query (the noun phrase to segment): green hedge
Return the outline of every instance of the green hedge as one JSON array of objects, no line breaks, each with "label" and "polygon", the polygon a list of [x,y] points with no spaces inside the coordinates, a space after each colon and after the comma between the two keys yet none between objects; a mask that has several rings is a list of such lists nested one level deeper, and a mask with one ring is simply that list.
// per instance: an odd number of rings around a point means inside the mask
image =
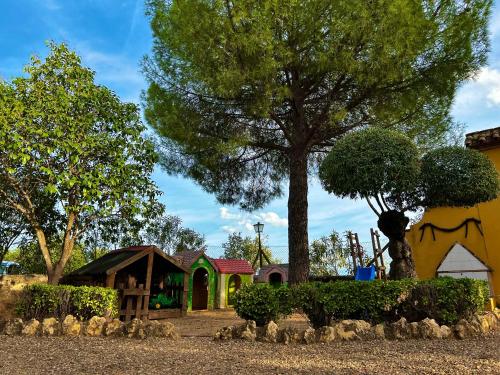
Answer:
[{"label": "green hedge", "polygon": [[409,292],[416,282],[410,279],[394,282],[372,281],[368,282],[362,281],[336,281],[323,283],[319,282],[303,283],[293,289],[293,306],[303,311],[308,317],[312,325],[316,328],[330,324],[333,320],[356,319],[378,322],[388,320],[391,313],[397,306],[401,297]]},{"label": "green hedge", "polygon": [[[420,281],[410,279],[395,281],[350,281],[316,282],[304,283],[289,289],[287,293],[285,288],[273,289],[272,287],[260,284],[249,285],[237,293],[236,311],[240,317],[258,321],[259,325],[289,314],[294,307],[306,314],[311,324],[316,328],[330,324],[333,320],[354,319],[361,319],[374,323],[393,321],[403,317],[410,321],[417,321],[428,317],[434,319],[440,324],[453,324],[463,318],[468,318],[475,313],[482,311],[488,299],[488,287],[486,282],[478,280],[445,278]],[[278,291],[274,295],[273,290]]]},{"label": "green hedge", "polygon": [[81,319],[89,319],[93,316],[108,316],[115,317],[118,313],[118,295],[116,290],[108,288],[84,286],[78,286],[38,284],[33,284],[25,287],[16,309],[17,314],[24,319],[36,319],[40,320],[49,317],[55,317],[62,320],[66,315],[71,314]]},{"label": "green hedge", "polygon": [[408,297],[399,306],[398,316],[403,316],[410,321],[418,321],[428,317],[436,320],[441,324],[454,324],[459,320],[463,318],[468,319],[474,314],[483,311],[489,296],[489,290],[488,285],[485,281],[465,278],[461,279],[456,279],[449,277],[441,277],[436,279],[420,281],[411,291]]},{"label": "green hedge", "polygon": [[286,287],[274,287],[268,284],[259,283],[261,284],[247,284],[237,291],[235,295],[234,307],[238,315],[245,320],[254,320],[257,326],[262,326],[272,320],[275,321],[292,313],[290,289]]}]

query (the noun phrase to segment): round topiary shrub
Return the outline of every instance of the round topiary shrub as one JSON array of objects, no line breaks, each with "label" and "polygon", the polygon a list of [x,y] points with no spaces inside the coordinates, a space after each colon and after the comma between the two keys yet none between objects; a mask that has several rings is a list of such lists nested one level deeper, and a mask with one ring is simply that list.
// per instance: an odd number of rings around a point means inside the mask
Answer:
[{"label": "round topiary shrub", "polygon": [[247,284],[236,292],[234,307],[239,317],[246,320],[254,320],[257,326],[263,326],[271,321],[275,321],[291,314],[292,308],[290,298],[289,289],[285,286],[277,288],[267,284]]}]

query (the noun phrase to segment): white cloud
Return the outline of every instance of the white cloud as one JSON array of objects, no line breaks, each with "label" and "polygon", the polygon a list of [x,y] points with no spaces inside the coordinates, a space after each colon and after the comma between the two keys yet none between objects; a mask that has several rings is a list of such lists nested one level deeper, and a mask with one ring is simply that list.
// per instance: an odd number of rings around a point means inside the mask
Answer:
[{"label": "white cloud", "polygon": [[487,107],[495,107],[500,106],[500,70],[488,67],[483,67],[472,80],[459,90],[458,94],[455,100],[454,107],[455,113],[460,114],[467,114],[471,112],[476,112],[486,104]]},{"label": "white cloud", "polygon": [[230,213],[229,209],[225,207],[222,207],[218,210],[220,210],[220,217],[225,220],[229,220],[238,219],[242,216],[241,215],[237,214]]},{"label": "white cloud", "polygon": [[282,227],[287,227],[288,225],[288,220],[285,218],[281,218],[277,213],[273,212],[267,212],[256,215],[261,218],[264,222],[269,224],[273,226]]},{"label": "white cloud", "polygon": [[228,233],[232,233],[237,232],[237,228],[236,228],[232,226],[224,225],[226,226],[222,226],[221,228],[224,232]]}]

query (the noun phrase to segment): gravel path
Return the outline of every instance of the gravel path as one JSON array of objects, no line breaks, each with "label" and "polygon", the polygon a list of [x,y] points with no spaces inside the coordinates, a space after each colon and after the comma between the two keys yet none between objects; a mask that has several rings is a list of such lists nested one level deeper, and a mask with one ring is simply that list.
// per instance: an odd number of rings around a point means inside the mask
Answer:
[{"label": "gravel path", "polygon": [[488,337],[476,340],[410,340],[399,342],[391,341],[339,342],[324,344],[286,346],[279,344],[252,343],[239,341],[217,343],[206,337],[184,337],[176,341],[161,339],[148,339],[143,341],[122,338],[116,339],[81,337],[74,338],[14,337],[0,336],[0,374],[18,375],[57,374],[200,374],[204,373],[219,374],[420,374],[500,374],[500,331]]}]

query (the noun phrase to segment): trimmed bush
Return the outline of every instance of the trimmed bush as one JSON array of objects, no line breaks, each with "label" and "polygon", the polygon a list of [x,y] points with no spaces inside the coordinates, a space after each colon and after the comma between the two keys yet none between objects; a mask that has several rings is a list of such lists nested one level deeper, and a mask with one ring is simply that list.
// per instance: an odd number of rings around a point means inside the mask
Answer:
[{"label": "trimmed bush", "polygon": [[293,306],[305,312],[312,326],[316,328],[328,325],[334,320],[353,319],[360,319],[376,323],[387,320],[404,296],[410,294],[408,293],[417,282],[408,278],[407,280],[383,282],[378,280],[369,282],[361,281],[337,281],[324,283],[318,282],[313,282],[301,284],[293,288]]},{"label": "trimmed bush", "polygon": [[62,320],[66,315],[70,314],[82,319],[88,320],[93,316],[105,316],[116,317],[118,313],[118,295],[116,290],[108,288],[83,286],[78,286],[38,284],[32,284],[24,288],[19,302],[16,308],[16,313],[26,320],[33,319],[41,320],[48,317],[55,317]]},{"label": "trimmed bush", "polygon": [[235,300],[234,307],[238,316],[246,320],[254,320],[257,326],[263,326],[271,321],[276,321],[281,318],[291,314],[292,310],[290,290],[286,286],[278,287],[274,287],[268,284],[247,284],[237,291],[235,295]]},{"label": "trimmed bush", "polygon": [[482,312],[489,296],[487,282],[470,279],[455,279],[447,277],[420,281],[411,279],[388,281],[351,281],[313,282],[304,283],[289,289],[285,287],[275,289],[266,284],[250,285],[240,290],[236,295],[236,311],[241,318],[254,320],[260,325],[290,314],[294,307],[305,313],[314,328],[330,325],[334,320],[361,319],[375,324],[397,320],[404,317],[411,322],[429,318],[434,319],[440,324],[452,325],[463,319],[469,319],[472,315]]},{"label": "trimmed bush", "polygon": [[486,281],[465,278],[461,279],[456,279],[449,277],[441,277],[436,279],[420,281],[411,291],[408,297],[399,307],[397,315],[403,316],[409,321],[419,321],[427,317],[435,320],[439,323],[449,325],[454,324],[461,319],[469,319],[475,314],[483,311],[489,296],[489,290]]}]

